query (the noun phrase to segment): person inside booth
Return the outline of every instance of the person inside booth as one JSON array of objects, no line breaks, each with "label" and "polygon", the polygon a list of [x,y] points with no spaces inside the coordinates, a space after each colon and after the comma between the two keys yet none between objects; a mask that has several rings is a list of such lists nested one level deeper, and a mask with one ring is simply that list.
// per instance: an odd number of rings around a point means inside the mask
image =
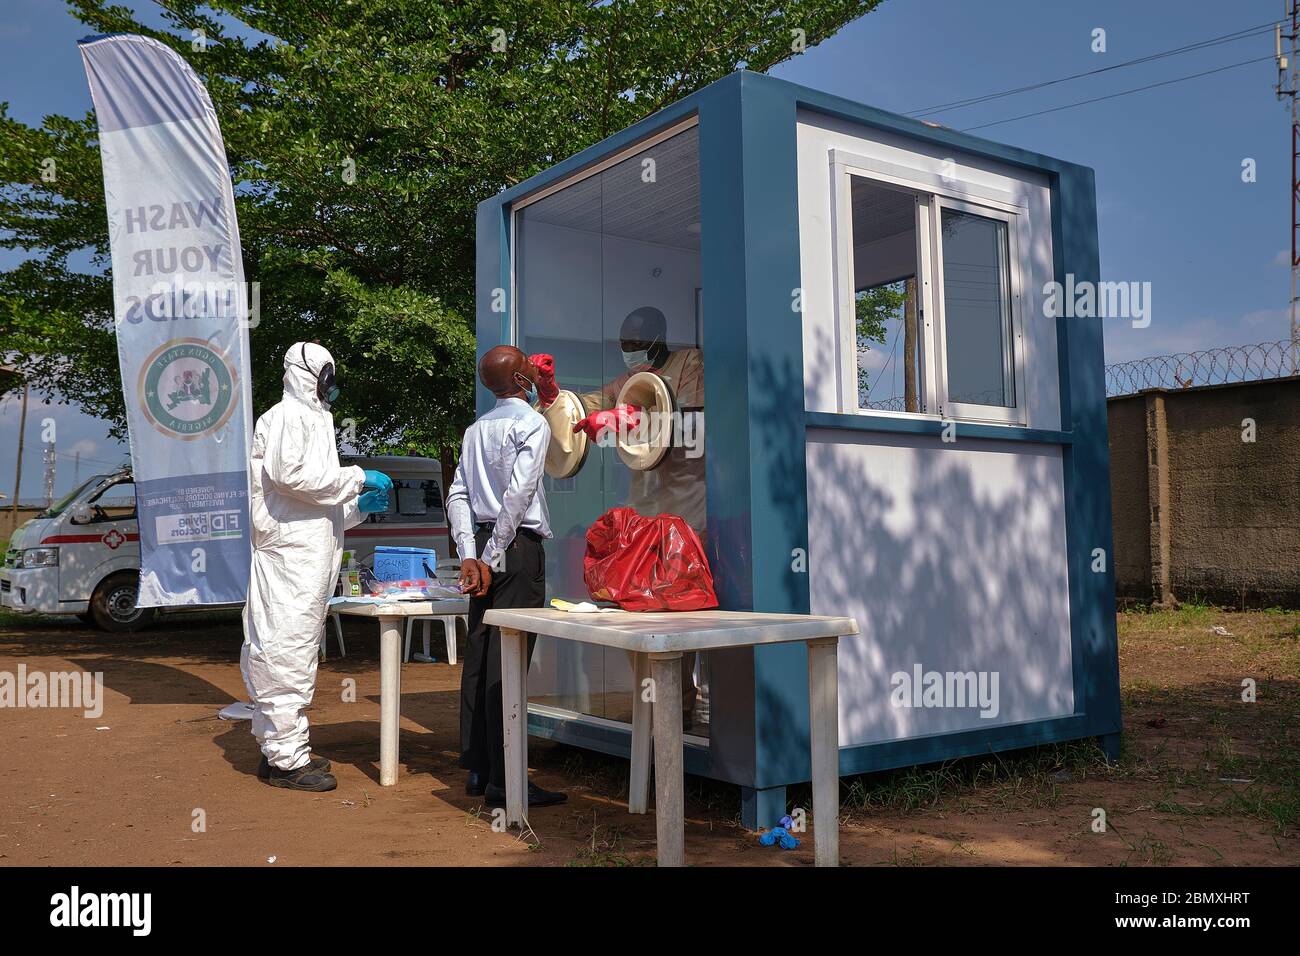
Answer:
[{"label": "person inside booth", "polygon": [[[642,371],[653,371],[668,385],[682,419],[671,448],[661,462],[651,469],[630,471],[627,505],[646,517],[668,512],[682,517],[705,542],[707,514],[703,438],[704,374],[702,350],[696,346],[671,350],[667,343],[667,319],[660,309],[646,305],[633,310],[623,319],[618,337],[626,371],[598,389],[579,396],[587,416],[576,425],[594,442],[606,428],[619,428],[620,411],[615,408],[621,390],[631,376]],[[697,693],[694,677],[696,654],[690,653],[682,656],[683,728],[688,731],[693,725]],[[635,420],[628,420],[625,427],[635,428]]]}]

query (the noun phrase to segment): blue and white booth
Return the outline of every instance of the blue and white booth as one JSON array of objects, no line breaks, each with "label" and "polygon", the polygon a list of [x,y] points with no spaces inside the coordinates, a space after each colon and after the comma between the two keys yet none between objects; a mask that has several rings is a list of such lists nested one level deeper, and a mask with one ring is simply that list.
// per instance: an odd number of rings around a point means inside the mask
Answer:
[{"label": "blue and white booth", "polygon": [[[554,540],[547,543],[547,595],[582,600],[585,529],[610,506],[680,513],[702,534],[722,608],[852,615],[863,635],[840,641],[840,772],[845,775],[1094,736],[1110,755],[1118,752],[1120,723],[1102,341],[1100,320],[1057,317],[1049,305],[1051,283],[1098,281],[1095,193],[1091,169],[882,111],[744,70],[731,75],[478,205],[477,334],[479,354],[502,342],[555,356],[558,381],[589,409],[613,404],[627,377],[619,331],[631,313],[660,312],[664,339],[657,351],[682,424],[671,451],[653,470],[636,470],[615,447],[592,447],[576,474],[545,479]],[[686,739],[686,771],[740,785],[746,825],[771,825],[786,808],[786,786],[809,780],[805,649],[796,644],[697,655],[686,663],[695,692]],[[532,661],[529,727],[533,734],[609,753],[628,753],[633,674],[623,653],[542,638]],[[480,414],[493,399],[479,388]]]}]

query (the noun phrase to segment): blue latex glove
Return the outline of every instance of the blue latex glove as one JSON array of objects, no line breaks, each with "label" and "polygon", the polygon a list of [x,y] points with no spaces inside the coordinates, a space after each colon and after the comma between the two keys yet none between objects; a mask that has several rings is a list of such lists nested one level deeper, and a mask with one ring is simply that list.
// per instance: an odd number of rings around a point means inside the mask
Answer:
[{"label": "blue latex glove", "polygon": [[778,826],[760,835],[759,842],[765,846],[771,846],[778,843],[783,849],[790,850],[799,846],[801,842],[784,828],[784,827]]},{"label": "blue latex glove", "polygon": [[387,475],[381,472],[373,470],[365,470],[364,487],[368,489],[386,492],[393,487],[393,482]]},{"label": "blue latex glove", "polygon": [[373,490],[361,494],[358,499],[358,508],[363,513],[371,513],[386,512],[389,507],[389,498],[386,491],[378,490]]}]

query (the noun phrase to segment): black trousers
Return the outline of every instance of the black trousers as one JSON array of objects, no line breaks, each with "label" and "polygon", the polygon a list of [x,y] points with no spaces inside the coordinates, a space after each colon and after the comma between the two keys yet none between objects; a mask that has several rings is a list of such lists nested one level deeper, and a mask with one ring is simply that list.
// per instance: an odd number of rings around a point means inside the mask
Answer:
[{"label": "black trousers", "polygon": [[[461,767],[485,776],[490,784],[504,787],[504,754],[500,633],[498,628],[487,626],[482,619],[486,611],[493,608],[539,608],[545,605],[545,557],[541,536],[522,528],[504,554],[504,571],[492,571],[492,580],[487,596],[471,598],[468,617],[468,639],[461,684]],[[481,529],[476,534],[477,552],[481,554],[491,534],[491,529]],[[528,658],[530,662],[535,642],[535,635],[528,634]]]}]

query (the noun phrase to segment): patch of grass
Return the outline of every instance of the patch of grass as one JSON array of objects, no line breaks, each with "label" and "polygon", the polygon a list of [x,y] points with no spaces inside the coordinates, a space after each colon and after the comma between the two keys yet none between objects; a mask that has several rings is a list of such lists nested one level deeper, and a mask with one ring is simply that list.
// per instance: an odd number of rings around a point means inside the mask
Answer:
[{"label": "patch of grass", "polygon": [[110,633],[84,623],[74,615],[53,615],[29,613],[18,613],[0,608],[0,638],[17,635],[20,640],[23,633],[69,631],[69,639],[84,640],[88,644],[108,642],[115,646],[125,646],[131,644],[167,643],[201,635],[205,632],[241,626],[242,614],[241,609],[219,608],[209,608],[196,611],[183,611],[161,614],[148,627],[132,632]]},{"label": "patch of grass", "polygon": [[1300,825],[1300,786],[1293,780],[1290,786],[1274,789],[1250,787],[1243,792],[1231,792],[1227,806],[1231,811],[1268,822],[1278,834],[1285,833]]},{"label": "patch of grass", "polygon": [[1121,838],[1130,849],[1132,857],[1137,858],[1126,861],[1123,865],[1166,866],[1172,861],[1173,855],[1170,847],[1149,831],[1145,831],[1142,836],[1133,842],[1121,834]]},{"label": "patch of grass", "polygon": [[5,609],[0,609],[0,632],[12,630],[46,630],[82,626],[80,621],[73,616],[62,616],[26,613],[18,613]]},{"label": "patch of grass", "polygon": [[874,810],[919,811],[949,807],[954,800],[960,813],[996,806],[1001,809],[1044,807],[1059,801],[1061,783],[1100,773],[1112,773],[1097,742],[1084,740],[1034,748],[1023,751],[989,754],[933,765],[907,768],[850,778],[840,804],[852,815]]},{"label": "patch of grass", "polygon": [[1172,612],[1176,626],[1198,626],[1209,622],[1210,618],[1219,610],[1213,606],[1201,603],[1182,603]]},{"label": "patch of grass", "polygon": [[[553,767],[567,779],[613,800],[626,801],[628,797],[628,761],[624,758],[611,756],[562,744],[556,744],[529,754],[537,768]],[[691,775],[685,777],[684,798],[694,806],[729,825],[738,825],[741,809],[739,791],[735,785]]]},{"label": "patch of grass", "polygon": [[[1154,811],[1192,817],[1237,817],[1257,819],[1279,836],[1300,829],[1300,754],[1294,729],[1300,719],[1300,645],[1300,612],[1282,609],[1237,613],[1192,606],[1184,611],[1120,615],[1121,643],[1125,653],[1168,664],[1169,686],[1153,686],[1150,680],[1126,679],[1121,693],[1127,731],[1142,742],[1133,766],[1160,785],[1159,796],[1148,805]],[[1257,682],[1257,699],[1248,703],[1241,700],[1241,681],[1248,676]],[[1190,669],[1177,666],[1183,651],[1195,651],[1201,661]],[[1142,725],[1153,716],[1168,719],[1149,734]],[[1214,632],[1218,624],[1228,633]]]},{"label": "patch of grass", "polygon": [[1120,613],[1118,620],[1121,632],[1131,628],[1170,630],[1197,629],[1209,627],[1213,623],[1212,619],[1222,612],[1214,606],[1195,602],[1187,602],[1172,608],[1153,606],[1143,606]]},{"label": "patch of grass", "polygon": [[579,846],[576,857],[568,865],[573,866],[613,866],[617,867],[654,865],[655,860],[653,856],[646,854],[631,856],[624,846],[624,834],[621,828],[615,826],[598,824],[597,815],[593,810],[589,834]]}]

